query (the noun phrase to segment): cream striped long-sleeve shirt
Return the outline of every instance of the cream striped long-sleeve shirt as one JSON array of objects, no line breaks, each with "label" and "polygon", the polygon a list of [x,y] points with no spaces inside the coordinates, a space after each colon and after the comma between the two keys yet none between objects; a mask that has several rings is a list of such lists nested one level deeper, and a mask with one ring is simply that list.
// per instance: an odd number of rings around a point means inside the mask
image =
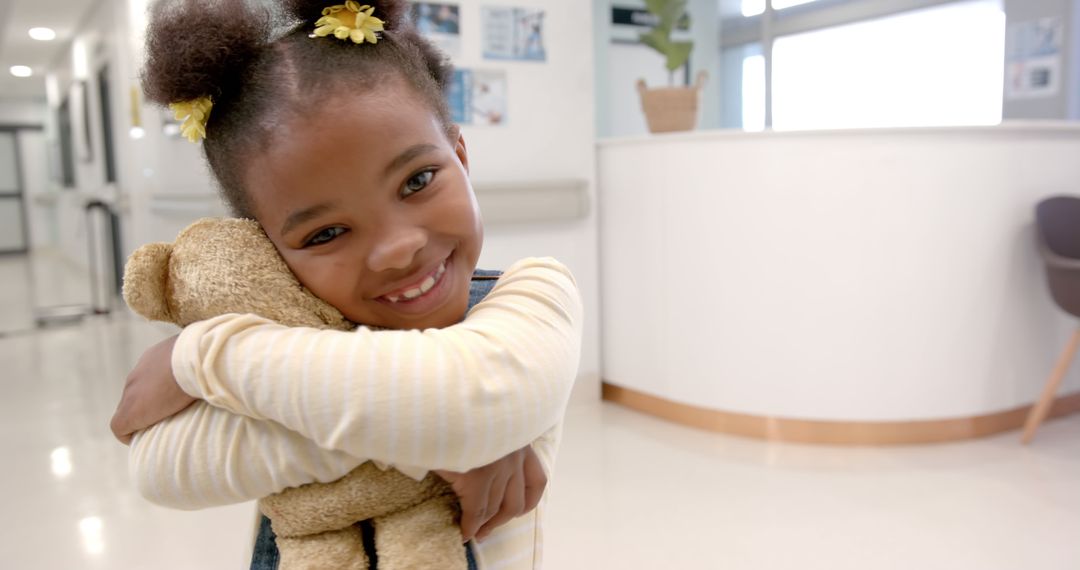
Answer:
[{"label": "cream striped long-sleeve shirt", "polygon": [[[564,410],[576,374],[580,351],[583,307],[570,271],[553,259],[525,259],[508,269],[487,297],[458,326],[420,331],[375,331],[364,328],[348,332],[283,327],[251,315],[226,315],[189,326],[180,336],[173,351],[173,370],[183,390],[204,401],[136,436],[132,446],[132,473],[142,493],[153,502],[180,508],[198,508],[255,499],[301,484],[336,480],[366,460],[382,461],[418,478],[431,468],[464,471],[486,464],[531,443],[550,475]],[[476,549],[483,568],[533,568],[539,565],[542,507],[500,528]]]}]

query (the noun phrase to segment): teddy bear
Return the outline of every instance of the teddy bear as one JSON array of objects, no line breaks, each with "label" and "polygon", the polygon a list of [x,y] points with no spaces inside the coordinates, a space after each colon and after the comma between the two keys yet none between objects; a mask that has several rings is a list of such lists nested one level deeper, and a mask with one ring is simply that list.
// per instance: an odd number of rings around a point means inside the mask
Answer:
[{"label": "teddy bear", "polygon": [[[459,506],[450,486],[431,472],[420,482],[392,469],[382,469],[369,461],[335,482],[305,484],[259,500],[259,510],[270,519],[277,538],[281,570],[366,570],[369,566],[358,522],[370,520],[375,530],[379,570],[466,570],[467,564],[457,520]],[[293,275],[259,225],[253,220],[230,218],[204,218],[184,229],[172,244],[154,243],[142,246],[131,255],[125,267],[123,295],[130,309],[144,317],[181,326],[227,313],[252,313],[285,325],[344,330],[356,328],[340,312],[311,293]],[[209,405],[200,401],[193,405]]]}]

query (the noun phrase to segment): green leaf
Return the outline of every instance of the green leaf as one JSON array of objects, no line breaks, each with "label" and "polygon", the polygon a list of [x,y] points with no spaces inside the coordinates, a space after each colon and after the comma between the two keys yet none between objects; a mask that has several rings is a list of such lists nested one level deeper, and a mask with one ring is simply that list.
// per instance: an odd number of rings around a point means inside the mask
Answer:
[{"label": "green leaf", "polygon": [[674,71],[686,64],[693,48],[693,42],[671,42],[667,44],[667,49],[664,53],[667,57],[667,64],[666,66],[669,71]]},{"label": "green leaf", "polygon": [[670,46],[670,41],[668,35],[657,29],[654,29],[649,32],[640,34],[639,38],[641,42],[655,50],[663,56],[667,57]]},{"label": "green leaf", "polygon": [[666,68],[672,72],[681,67],[687,62],[693,47],[693,42],[673,42],[671,38],[672,30],[678,25],[680,20],[690,17],[686,10],[687,0],[645,0],[647,10],[658,17],[659,23],[649,31],[639,34],[640,41],[655,50],[666,58]]},{"label": "green leaf", "polygon": [[650,12],[654,14],[659,15],[663,12],[665,6],[669,0],[645,0],[646,9]]},{"label": "green leaf", "polygon": [[671,31],[678,21],[686,12],[686,8],[687,0],[646,0],[646,9],[657,16],[660,21],[658,27],[664,28]]}]

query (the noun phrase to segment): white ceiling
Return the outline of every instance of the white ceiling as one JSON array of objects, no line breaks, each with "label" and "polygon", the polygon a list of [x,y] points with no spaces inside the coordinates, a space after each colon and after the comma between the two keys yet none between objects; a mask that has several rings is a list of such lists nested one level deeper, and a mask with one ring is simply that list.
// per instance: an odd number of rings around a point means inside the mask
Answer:
[{"label": "white ceiling", "polygon": [[[0,0],[0,98],[43,98],[45,94],[44,72],[55,62],[69,52],[70,44],[74,34],[89,11],[99,0]],[[34,27],[48,27],[56,30],[57,38],[48,42],[36,41],[29,37],[28,30]],[[35,71],[31,78],[17,78],[11,75],[9,70],[12,65],[28,65]],[[122,0],[100,0],[106,2],[118,2]]]}]

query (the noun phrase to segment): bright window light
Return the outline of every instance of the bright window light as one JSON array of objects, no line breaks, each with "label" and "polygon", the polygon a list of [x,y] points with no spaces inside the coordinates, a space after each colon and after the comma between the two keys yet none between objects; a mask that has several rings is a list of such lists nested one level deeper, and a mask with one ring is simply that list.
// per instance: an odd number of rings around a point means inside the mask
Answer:
[{"label": "bright window light", "polygon": [[27,66],[23,65],[16,65],[10,67],[10,72],[13,76],[18,77],[28,77],[32,76],[33,72],[31,68]]},{"label": "bright window light", "polygon": [[36,27],[30,29],[28,32],[30,37],[35,40],[42,41],[50,41],[55,39],[56,35],[55,31],[49,28],[43,27]]},{"label": "bright window light", "polygon": [[989,125],[1001,122],[1005,24],[1000,0],[974,0],[776,39],[773,52],[773,127],[778,130],[965,125]]},{"label": "bright window light", "polygon": [[76,39],[72,44],[72,72],[76,80],[84,80],[89,78],[89,50],[85,39]]},{"label": "bright window light", "polygon": [[741,5],[741,12],[744,17],[754,16],[765,12],[766,0],[742,0]]},{"label": "bright window light", "polygon": [[765,59],[763,55],[754,55],[744,58],[742,72],[742,126],[745,131],[763,131],[765,127]]},{"label": "bright window light", "polygon": [[[766,4],[766,0],[741,0],[741,11],[743,16],[748,17],[758,15],[765,11]],[[812,2],[816,0],[773,0],[772,4],[773,10],[781,10],[787,8]]]}]

